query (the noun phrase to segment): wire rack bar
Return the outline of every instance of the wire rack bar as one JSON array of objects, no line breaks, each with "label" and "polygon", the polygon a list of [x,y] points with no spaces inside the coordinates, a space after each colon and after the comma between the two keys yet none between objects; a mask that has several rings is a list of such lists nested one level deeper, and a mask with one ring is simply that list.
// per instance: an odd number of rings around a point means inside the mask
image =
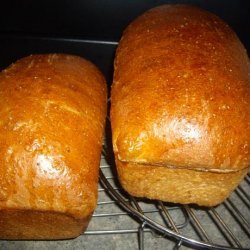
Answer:
[{"label": "wire rack bar", "polygon": [[[98,235],[115,234],[123,234],[134,233],[138,233],[138,228],[134,228],[136,229],[123,229],[107,230],[93,230],[87,231],[83,234],[88,235]],[[150,231],[152,230],[144,228],[146,229],[143,229],[144,232],[152,232]]]},{"label": "wire rack bar", "polygon": [[213,244],[212,240],[209,237],[201,223],[195,214],[194,210],[189,207],[188,205],[184,205],[184,207],[187,212],[192,220],[190,220],[194,223],[192,223],[196,231],[200,233],[199,234],[202,240],[210,243]]},{"label": "wire rack bar", "polygon": [[[211,208],[211,209],[207,211],[211,214],[214,220],[218,226],[221,230],[222,232],[226,232],[225,235],[225,236],[228,240],[232,246],[236,245],[234,243],[240,248],[242,248],[242,247],[240,243],[235,236],[231,230],[227,225],[222,218],[214,208]],[[231,237],[228,237],[229,236]]]},{"label": "wire rack bar", "polygon": [[[236,219],[236,220],[240,226],[246,227],[246,233],[250,233],[248,231],[250,228],[250,224],[245,217],[237,207],[231,200],[232,199],[227,199],[224,203],[224,204],[227,208],[233,215]],[[231,205],[231,209],[230,207]],[[250,235],[249,236],[250,238]]]},{"label": "wire rack bar", "polygon": [[240,185],[237,190],[236,188],[236,193],[243,195],[241,197],[244,199],[248,202],[248,207],[250,204],[250,197],[246,192]]},{"label": "wire rack bar", "polygon": [[162,201],[158,201],[160,207],[163,212],[163,216],[164,214],[166,219],[167,219],[166,221],[169,228],[173,230],[177,233],[179,233],[179,231],[175,223],[168,210],[165,206],[164,206]]}]

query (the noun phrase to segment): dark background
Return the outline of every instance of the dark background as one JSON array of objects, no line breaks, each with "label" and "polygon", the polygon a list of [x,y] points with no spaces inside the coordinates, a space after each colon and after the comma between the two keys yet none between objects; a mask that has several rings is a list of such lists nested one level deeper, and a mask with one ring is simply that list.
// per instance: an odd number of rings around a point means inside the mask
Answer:
[{"label": "dark background", "polygon": [[211,11],[218,15],[226,21],[235,29],[238,34],[246,43],[250,41],[250,19],[249,15],[250,9],[250,0],[192,0],[172,1],[134,0],[56,0],[9,0],[7,1],[2,1],[0,20],[0,30],[3,32],[28,33],[28,34],[53,36],[82,37],[86,39],[107,40],[116,41],[120,38],[122,30],[127,26],[129,22],[146,10],[155,6],[166,3],[190,3]]},{"label": "dark background", "polygon": [[76,54],[85,57],[97,64],[106,75],[110,82],[112,71],[112,63],[116,45],[112,43],[105,44],[95,43],[85,40],[110,41],[119,41],[123,30],[132,20],[145,11],[155,6],[167,3],[186,3],[195,5],[208,10],[216,14],[226,21],[236,32],[248,51],[250,51],[250,0],[181,0],[177,1],[129,0],[52,0],[9,0],[7,1],[1,1],[0,14],[0,69],[6,67],[12,62],[21,57],[34,53],[62,52]]}]

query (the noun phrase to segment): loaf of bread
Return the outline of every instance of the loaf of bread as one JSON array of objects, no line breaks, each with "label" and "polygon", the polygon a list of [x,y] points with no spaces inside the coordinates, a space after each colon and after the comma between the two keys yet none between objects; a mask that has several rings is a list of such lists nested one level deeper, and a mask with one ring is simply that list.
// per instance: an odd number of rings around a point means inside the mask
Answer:
[{"label": "loaf of bread", "polygon": [[0,73],[0,239],[62,239],[76,237],[85,230],[96,206],[99,165],[106,112],[106,84],[103,76],[93,64],[77,56],[58,54],[50,54],[46,55],[32,55],[16,62]]},{"label": "loaf of bread", "polygon": [[131,23],[125,31],[117,49],[114,68],[115,68],[111,97],[111,118],[113,145],[118,171],[119,178],[124,189],[134,196],[143,197],[177,203],[194,203],[205,206],[214,206],[226,199],[248,171],[250,163],[250,66],[246,51],[234,32],[218,17],[208,12],[195,7],[184,5],[163,5],[148,11]]}]

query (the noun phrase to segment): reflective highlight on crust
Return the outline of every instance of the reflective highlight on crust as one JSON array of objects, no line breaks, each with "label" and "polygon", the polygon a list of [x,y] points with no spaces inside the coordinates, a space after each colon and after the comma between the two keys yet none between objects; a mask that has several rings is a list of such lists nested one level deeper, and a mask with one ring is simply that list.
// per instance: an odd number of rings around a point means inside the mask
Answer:
[{"label": "reflective highlight on crust", "polygon": [[116,53],[111,98],[111,121],[113,146],[120,180],[123,187],[132,195],[173,202],[188,203],[195,203],[200,205],[211,206],[218,204],[223,201],[240,182],[249,169],[250,163],[250,63],[245,49],[233,31],[218,17],[208,12],[192,6],[178,4],[176,5],[163,5],[147,11],[130,24],[124,32]]},{"label": "reflective highlight on crust", "polygon": [[250,161],[250,102],[250,65],[245,49],[233,31],[224,22],[214,15],[198,8],[185,5],[163,5],[148,11],[131,23],[125,31],[118,47],[115,60],[115,69],[111,97],[111,116],[114,151],[122,161],[138,163],[143,162],[165,166],[172,165],[180,167],[211,169],[222,172],[235,171],[249,167]]},{"label": "reflective highlight on crust", "polygon": [[[21,59],[0,73],[0,210],[0,224],[7,223],[5,227],[0,230],[0,238],[41,239],[51,239],[76,237],[85,229],[96,206],[97,198],[97,186],[103,134],[106,114],[106,83],[101,73],[93,64],[77,56],[58,54],[50,54],[46,55],[34,55]],[[7,226],[16,223],[16,229],[11,231]],[[19,215],[26,218],[26,225],[22,219],[18,219]],[[46,229],[42,229],[37,223],[41,223]],[[67,229],[66,220],[71,226]],[[39,236],[38,230],[42,230]]]}]

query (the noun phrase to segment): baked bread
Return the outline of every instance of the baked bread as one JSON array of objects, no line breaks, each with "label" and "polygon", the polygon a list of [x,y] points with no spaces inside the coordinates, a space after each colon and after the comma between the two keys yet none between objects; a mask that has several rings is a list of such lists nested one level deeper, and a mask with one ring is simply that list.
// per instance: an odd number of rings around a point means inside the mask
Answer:
[{"label": "baked bread", "polygon": [[21,59],[0,73],[0,211],[0,239],[62,239],[75,237],[85,230],[97,203],[97,190],[99,167],[106,110],[106,84],[103,76],[93,64],[77,56],[58,54],[50,54],[46,55],[34,55]]},{"label": "baked bread", "polygon": [[131,23],[125,31],[116,52],[114,77],[111,96],[111,118],[113,145],[118,171],[119,178],[123,187],[134,196],[145,197],[180,203],[194,203],[206,206],[212,206],[221,203],[239,183],[247,172],[250,164],[250,111],[250,66],[246,51],[234,32],[220,19],[216,16],[199,8],[186,5],[163,5],[148,11]]}]

